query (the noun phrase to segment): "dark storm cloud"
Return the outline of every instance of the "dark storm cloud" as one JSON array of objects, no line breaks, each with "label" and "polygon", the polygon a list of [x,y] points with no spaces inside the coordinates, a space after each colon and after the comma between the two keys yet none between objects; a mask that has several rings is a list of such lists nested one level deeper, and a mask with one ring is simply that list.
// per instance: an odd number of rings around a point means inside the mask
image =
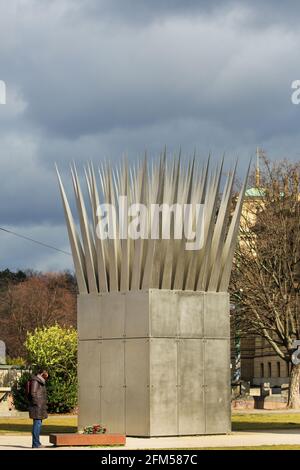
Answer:
[{"label": "dark storm cloud", "polygon": [[[225,151],[229,160],[239,154],[242,170],[257,145],[264,146],[271,157],[298,158],[300,114],[300,108],[290,103],[291,81],[300,77],[298,44],[300,39],[298,27],[300,3],[267,1],[237,1],[89,0],[55,0],[42,2],[38,0],[0,0],[0,79],[7,81],[8,103],[0,108],[1,175],[0,196],[0,218],[2,222],[29,232],[31,228],[46,241],[65,245],[63,217],[54,170],[54,162],[59,163],[65,183],[69,181],[68,163],[73,160],[81,163],[90,159],[96,162],[104,158],[116,160],[125,152],[132,159],[147,149],[150,157],[157,155],[166,143],[170,153],[182,147],[183,152],[190,154],[196,149],[203,158],[211,151],[218,157]],[[28,248],[28,256],[24,253],[23,264],[32,259],[34,266],[61,266],[61,259],[53,262]],[[14,245],[0,246],[0,254],[7,263],[20,253]],[[58,227],[53,235],[40,227]]]},{"label": "dark storm cloud", "polygon": [[[187,20],[176,19],[168,25],[154,25],[138,31],[132,28],[112,31],[100,21],[92,26],[86,21],[77,32],[67,25],[58,28],[50,48],[43,51],[31,66],[30,75],[23,77],[23,91],[28,105],[25,112],[26,118],[49,135],[72,139],[76,139],[84,135],[103,134],[117,128],[141,128],[178,119],[211,119],[230,127],[235,126],[237,131],[242,127],[259,127],[265,119],[260,111],[260,106],[265,110],[281,107],[281,103],[290,104],[286,97],[290,79],[297,71],[297,64],[292,61],[293,48],[292,37],[270,30],[257,33],[243,32],[237,20],[229,17],[220,31],[219,20],[208,22],[201,19]],[[279,59],[282,63],[281,69],[277,70]],[[228,113],[229,107],[233,109],[233,113]],[[88,41],[92,33],[93,41]]]},{"label": "dark storm cloud", "polygon": [[87,0],[81,0],[79,11],[83,14],[92,15],[100,15],[104,16],[112,21],[127,21],[130,23],[147,23],[153,21],[162,21],[173,16],[210,15],[222,14],[231,9],[236,8],[247,8],[249,13],[248,21],[255,27],[278,23],[285,24],[287,27],[290,23],[294,25],[299,22],[300,8],[300,4],[294,0],[286,0],[284,3],[277,0],[182,0]]},{"label": "dark storm cloud", "polygon": [[147,0],[131,0],[127,1],[117,0],[86,0],[81,3],[81,7],[84,12],[92,15],[99,14],[104,15],[109,18],[117,20],[122,19],[131,22],[137,22],[146,23],[150,21],[163,19],[171,15],[186,15],[198,13],[202,14],[211,12],[216,8],[220,8],[222,3],[232,3],[231,1],[227,2],[222,2],[215,0],[206,1],[202,0]]},{"label": "dark storm cloud", "polygon": [[[52,2],[52,8],[39,7],[24,22],[17,16],[18,33],[10,55],[6,54],[7,68],[11,70],[10,76],[20,90],[27,105],[24,113],[26,122],[50,135],[56,135],[60,138],[76,139],[81,136],[107,132],[117,128],[141,128],[176,119],[210,119],[222,122],[227,114],[226,124],[252,125],[254,120],[259,121],[258,108],[250,95],[257,93],[261,104],[271,105],[270,94],[274,92],[274,83],[283,80],[281,91],[276,91],[275,102],[283,98],[292,68],[292,50],[293,44],[288,37],[281,37],[281,31],[261,32],[256,36],[242,27],[248,16],[244,14],[237,18],[221,18],[218,9],[209,22],[202,19],[201,13],[221,2],[204,2],[84,1],[76,3],[66,2]],[[102,8],[112,16],[136,10],[153,12],[154,16],[178,14],[171,23],[148,26],[137,30],[132,26],[113,29],[100,15],[95,15],[89,20],[78,15],[84,11],[90,11],[93,5],[100,12]],[[242,122],[238,111],[228,116],[228,103],[247,106],[247,112]],[[272,83],[267,83],[271,69],[274,65],[274,52],[287,66],[285,70],[273,70]],[[186,12],[198,13],[200,17],[187,20],[180,15],[184,4]],[[222,2],[222,5],[236,5],[236,2]],[[273,2],[261,2],[271,8]],[[248,80],[256,73],[256,82]],[[294,64],[295,74],[298,67]]]}]

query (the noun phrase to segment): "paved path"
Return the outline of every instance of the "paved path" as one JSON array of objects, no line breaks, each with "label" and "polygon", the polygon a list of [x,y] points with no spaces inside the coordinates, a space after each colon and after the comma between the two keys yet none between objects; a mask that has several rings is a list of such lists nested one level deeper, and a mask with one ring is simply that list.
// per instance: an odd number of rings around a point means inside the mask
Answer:
[{"label": "paved path", "polygon": [[[300,432],[297,430],[287,430],[281,431],[277,430],[272,432],[268,431],[244,432],[234,432],[230,435],[212,436],[173,437],[155,438],[146,439],[144,438],[127,438],[127,442],[125,447],[105,447],[103,450],[150,449],[164,449],[214,447],[256,446],[269,445],[300,445]],[[24,436],[14,435],[8,435],[4,436],[0,436],[0,450],[22,450],[26,449],[31,450],[31,437],[28,435]],[[61,448],[53,448],[53,450],[68,449],[82,449],[91,450],[92,448],[81,447]],[[42,436],[42,444],[51,446],[47,436]],[[94,450],[102,450],[99,447]]]}]

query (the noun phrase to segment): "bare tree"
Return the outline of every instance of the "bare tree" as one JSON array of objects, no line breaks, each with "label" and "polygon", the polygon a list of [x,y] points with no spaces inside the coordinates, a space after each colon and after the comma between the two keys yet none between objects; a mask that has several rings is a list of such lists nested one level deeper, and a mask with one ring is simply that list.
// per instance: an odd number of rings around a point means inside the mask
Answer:
[{"label": "bare tree", "polygon": [[292,364],[293,341],[300,338],[299,296],[300,278],[300,206],[299,183],[299,164],[294,165],[285,161],[272,165],[264,158],[259,188],[256,188],[253,194],[246,198],[241,222],[240,237],[236,252],[231,282],[231,292],[236,305],[234,313],[235,319],[242,331],[265,338],[278,356],[289,364],[291,372],[288,403],[288,407],[295,408],[300,406],[299,392],[300,374],[300,365]]},{"label": "bare tree", "polygon": [[6,289],[1,293],[0,304],[0,323],[1,337],[7,342],[8,352],[11,357],[24,354],[24,341],[26,337],[27,331],[31,331],[38,327],[52,325],[56,323],[67,326],[76,325],[76,298],[75,287],[68,274],[33,274],[24,281],[19,283],[13,282],[9,282]]}]

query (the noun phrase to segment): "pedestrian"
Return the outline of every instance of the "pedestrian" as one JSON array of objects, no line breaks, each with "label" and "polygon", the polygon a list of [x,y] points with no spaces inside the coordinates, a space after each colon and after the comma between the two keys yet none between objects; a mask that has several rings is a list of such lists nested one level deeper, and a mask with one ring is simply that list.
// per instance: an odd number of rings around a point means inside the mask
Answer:
[{"label": "pedestrian", "polygon": [[48,417],[47,412],[47,399],[46,382],[49,375],[47,370],[43,369],[38,371],[37,375],[32,376],[30,382],[29,405],[29,417],[33,420],[32,435],[32,448],[39,448],[43,447],[40,441],[40,436],[42,421]]}]

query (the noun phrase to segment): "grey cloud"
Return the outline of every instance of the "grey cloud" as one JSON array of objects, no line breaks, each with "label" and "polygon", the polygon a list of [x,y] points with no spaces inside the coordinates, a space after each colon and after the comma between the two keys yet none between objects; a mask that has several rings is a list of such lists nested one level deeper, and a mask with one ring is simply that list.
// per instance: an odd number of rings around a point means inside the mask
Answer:
[{"label": "grey cloud", "polygon": [[[49,271],[56,271],[68,269],[73,271],[72,257],[62,253],[41,246],[19,238],[7,233],[0,231],[0,269],[4,269],[8,266],[13,270],[24,269],[31,269]],[[64,224],[62,225],[31,225],[30,227],[21,225],[7,227],[14,232],[20,233],[38,240],[43,240],[51,245],[69,251],[69,248],[66,231]]]},{"label": "grey cloud", "polygon": [[[201,119],[205,118],[223,120],[227,114],[226,123],[248,126],[260,117],[259,108],[250,109],[254,102],[250,95],[259,94],[263,104],[268,101],[270,88],[268,81],[271,73],[278,84],[277,74],[284,75],[287,83],[297,69],[292,63],[294,46],[280,36],[280,32],[261,32],[258,37],[248,31],[244,32],[238,20],[226,20],[221,26],[218,20],[186,22],[180,19],[165,25],[154,25],[138,31],[134,29],[113,29],[100,18],[94,18],[92,24],[85,19],[74,26],[66,14],[51,16],[46,9],[37,10],[36,16],[29,16],[28,24],[20,25],[20,35],[23,39],[12,51],[10,67],[15,75],[27,106],[24,112],[26,122],[46,133],[75,140],[84,135],[103,133],[115,128],[140,128],[177,119]],[[284,99],[286,84],[273,91],[277,102]],[[171,11],[178,10],[180,3],[162,2]],[[279,71],[275,68],[280,60],[288,62],[287,67]],[[243,120],[238,115],[244,103],[248,108]],[[233,103],[234,112],[228,117],[228,102]],[[156,11],[152,3],[140,2],[147,8]],[[117,10],[118,2],[99,2],[100,5],[115,5]],[[246,44],[255,43],[257,51],[253,48],[248,50]],[[188,2],[187,9],[196,7],[196,2]],[[87,8],[93,2],[82,2],[82,8]],[[35,49],[38,41],[46,47]],[[265,64],[271,59],[273,63],[266,69]],[[255,83],[251,78],[256,72]],[[265,52],[264,56],[260,53],[261,47]],[[278,55],[274,64],[274,52]],[[132,5],[136,2],[122,2]],[[67,6],[73,3],[64,2]],[[220,97],[220,89],[224,90]]]},{"label": "grey cloud", "polygon": [[229,4],[233,4],[232,0],[221,2],[218,0],[212,0],[208,1],[204,0],[132,0],[125,1],[119,0],[83,0],[80,5],[80,12],[91,16],[100,15],[113,21],[127,21],[130,23],[147,23],[158,20],[159,21],[171,16],[182,15],[188,15],[200,13],[203,14],[209,13],[217,9],[222,9]]},{"label": "grey cloud", "polygon": [[117,21],[122,22],[126,21],[130,24],[145,24],[157,21],[162,21],[175,16],[190,16],[201,15],[205,17],[213,15],[222,15],[231,9],[247,8],[249,12],[249,21],[253,27],[262,27],[279,23],[287,26],[290,24],[297,25],[300,12],[300,4],[292,0],[288,0],[284,2],[278,2],[278,0],[245,0],[242,2],[238,0],[143,0],[82,0],[80,8],[76,11],[92,17],[100,15],[113,22]]},{"label": "grey cloud", "polygon": [[[54,170],[54,161],[58,163],[70,191],[68,162],[74,160],[80,164],[90,159],[96,162],[106,157],[115,161],[125,152],[133,159],[147,149],[150,157],[157,155],[166,143],[170,154],[182,147],[183,153],[191,154],[196,149],[203,158],[211,151],[217,159],[225,150],[229,161],[239,154],[242,170],[257,145],[264,146],[270,157],[298,159],[300,108],[290,103],[290,81],[300,78],[298,45],[300,37],[296,20],[300,8],[288,1],[281,5],[274,1],[248,2],[226,1],[222,2],[182,1],[73,1],[0,0],[1,13],[0,20],[0,79],[6,79],[9,95],[9,102],[0,108],[1,175],[0,196],[0,216],[2,223],[32,232],[41,239],[65,246],[66,240],[63,234],[63,215]],[[13,243],[2,239],[0,257],[6,265],[17,266],[18,261],[36,267],[51,266],[51,259],[33,248],[23,254],[18,239]],[[55,259],[52,264],[64,265]]]}]

